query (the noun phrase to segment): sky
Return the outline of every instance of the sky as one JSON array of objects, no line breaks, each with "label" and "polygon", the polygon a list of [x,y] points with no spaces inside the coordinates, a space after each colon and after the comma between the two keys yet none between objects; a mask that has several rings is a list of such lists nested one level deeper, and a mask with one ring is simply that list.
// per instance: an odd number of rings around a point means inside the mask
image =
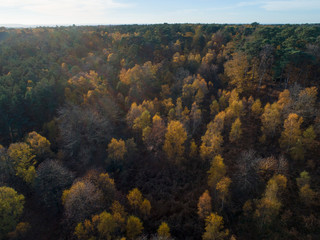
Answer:
[{"label": "sky", "polygon": [[143,24],[166,23],[248,23],[257,22],[263,24],[308,23],[320,23],[320,0],[216,0],[117,0],[0,0],[0,24],[14,24],[37,25],[41,26],[50,25],[69,25],[73,24],[77,25],[118,24]]}]

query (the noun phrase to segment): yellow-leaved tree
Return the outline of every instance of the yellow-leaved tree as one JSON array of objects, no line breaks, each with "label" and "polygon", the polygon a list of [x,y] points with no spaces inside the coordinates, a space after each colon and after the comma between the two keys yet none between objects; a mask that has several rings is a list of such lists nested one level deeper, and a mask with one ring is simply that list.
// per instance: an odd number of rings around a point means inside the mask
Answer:
[{"label": "yellow-leaved tree", "polygon": [[216,188],[216,189],[218,193],[218,197],[220,198],[221,202],[221,207],[223,210],[224,204],[224,203],[227,199],[229,195],[229,188],[232,181],[231,180],[229,177],[224,177],[217,183]]},{"label": "yellow-leaved tree", "polygon": [[284,131],[282,132],[280,140],[279,140],[281,148],[286,151],[290,153],[293,159],[303,159],[304,157],[304,149],[302,145],[302,132],[300,128],[300,127],[303,122],[303,118],[292,112],[284,122]]},{"label": "yellow-leaved tree", "polygon": [[180,163],[183,158],[183,156],[185,149],[184,144],[187,138],[187,133],[182,124],[178,121],[171,121],[168,125],[166,134],[165,135],[165,140],[164,144],[163,149],[167,155],[168,158],[176,163]]},{"label": "yellow-leaved tree", "polygon": [[223,158],[219,155],[218,155],[214,157],[215,158],[211,161],[211,165],[210,168],[208,172],[208,185],[211,189],[215,189],[217,184],[226,174],[226,166],[225,166]]},{"label": "yellow-leaved tree", "polygon": [[319,199],[320,195],[310,187],[310,179],[311,179],[308,172],[304,171],[300,173],[300,177],[296,179],[298,188],[299,188],[299,196],[303,203],[307,205],[307,206],[318,205],[319,205],[319,201],[316,200]]},{"label": "yellow-leaved tree", "polygon": [[278,174],[279,175],[275,175],[268,181],[265,192],[263,196],[257,203],[256,210],[254,213],[254,215],[257,219],[260,224],[260,228],[273,222],[274,218],[278,215],[281,207],[282,206],[280,197],[287,185],[287,179],[285,176]]},{"label": "yellow-leaved tree", "polygon": [[255,83],[254,72],[253,70],[249,68],[249,64],[247,58],[247,57],[244,53],[238,52],[239,53],[234,53],[231,60],[227,61],[224,65],[225,70],[225,74],[230,78],[230,84],[236,87],[238,92],[243,92],[252,91]]},{"label": "yellow-leaved tree", "polygon": [[26,142],[30,146],[37,158],[38,159],[43,160],[47,158],[52,156],[52,152],[50,148],[50,142],[44,137],[37,133],[38,132],[32,131],[34,132],[31,132],[27,135]]},{"label": "yellow-leaved tree", "polygon": [[0,187],[0,239],[7,239],[7,233],[14,230],[19,220],[19,219],[23,212],[24,205],[25,199],[23,195],[17,193],[14,189],[7,187]]},{"label": "yellow-leaved tree", "polygon": [[170,239],[171,235],[170,233],[170,229],[167,223],[166,222],[162,222],[157,231],[158,238],[159,237],[161,238],[159,239],[167,240],[165,239]]},{"label": "yellow-leaved tree", "polygon": [[211,198],[207,189],[200,197],[198,203],[198,214],[200,218],[200,219],[204,219],[208,216],[209,216],[212,210],[211,202]]},{"label": "yellow-leaved tree", "polygon": [[33,155],[32,150],[27,143],[15,143],[10,145],[7,152],[9,156],[13,163],[14,168],[17,176],[21,177],[23,180],[29,184],[32,184],[36,175],[36,171],[34,166],[36,163],[35,159],[35,155]]},{"label": "yellow-leaved tree", "polygon": [[229,234],[229,230],[224,230],[224,226],[223,217],[222,217],[215,213],[211,213],[205,220],[205,231],[202,237],[203,240],[221,240],[226,239],[226,238]]},{"label": "yellow-leaved tree", "polygon": [[207,129],[204,135],[204,136],[201,137],[202,143],[200,147],[200,155],[202,159],[211,159],[222,151],[223,138],[221,134],[221,131],[222,133],[224,127],[225,113],[226,112],[222,111],[215,116],[214,121],[212,121],[207,125]]},{"label": "yellow-leaved tree", "polygon": [[134,216],[129,216],[127,220],[126,231],[127,238],[130,240],[136,239],[137,236],[141,235],[141,234],[143,230],[143,225],[139,218]]},{"label": "yellow-leaved tree", "polygon": [[262,126],[261,129],[263,134],[261,138],[260,139],[261,143],[265,141],[267,137],[274,137],[275,133],[276,133],[277,129],[281,123],[281,119],[280,118],[281,116],[279,110],[279,106],[277,103],[273,103],[271,106],[268,102],[264,108],[264,111],[261,117]]},{"label": "yellow-leaved tree", "polygon": [[231,129],[229,137],[230,142],[238,142],[241,137],[242,133],[241,123],[240,118],[237,118],[233,123],[231,127]]},{"label": "yellow-leaved tree", "polygon": [[108,150],[107,148],[108,156],[109,158],[114,161],[119,161],[123,160],[125,155],[127,151],[125,144],[125,142],[121,139],[117,140],[117,139],[112,138],[111,142],[108,145]]},{"label": "yellow-leaved tree", "polygon": [[144,218],[150,215],[151,208],[151,204],[149,200],[145,198],[143,198],[143,196],[139,189],[138,188],[134,188],[128,193],[127,198],[132,208],[136,211],[139,209],[140,212]]}]

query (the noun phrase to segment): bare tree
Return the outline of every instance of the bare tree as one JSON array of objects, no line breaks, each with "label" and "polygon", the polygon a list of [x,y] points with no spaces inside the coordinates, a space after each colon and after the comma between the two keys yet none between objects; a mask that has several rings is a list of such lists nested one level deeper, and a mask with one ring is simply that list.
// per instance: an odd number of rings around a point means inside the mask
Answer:
[{"label": "bare tree", "polygon": [[82,164],[88,164],[93,158],[100,145],[106,145],[110,141],[113,129],[109,120],[107,117],[93,110],[88,107],[83,107],[72,105],[68,105],[59,110],[59,126],[60,134],[62,142],[62,147],[67,156],[78,160]]}]

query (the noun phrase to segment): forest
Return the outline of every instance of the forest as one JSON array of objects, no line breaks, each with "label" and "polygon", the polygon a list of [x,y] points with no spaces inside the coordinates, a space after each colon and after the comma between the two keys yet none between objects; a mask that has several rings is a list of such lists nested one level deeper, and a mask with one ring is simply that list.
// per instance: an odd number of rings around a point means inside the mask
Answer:
[{"label": "forest", "polygon": [[264,25],[253,23],[244,25],[218,24],[178,24],[42,27],[32,28],[0,28],[0,239],[20,239],[139,240],[201,239],[205,240],[320,239],[320,104],[319,97],[320,73],[320,24],[293,25]]}]

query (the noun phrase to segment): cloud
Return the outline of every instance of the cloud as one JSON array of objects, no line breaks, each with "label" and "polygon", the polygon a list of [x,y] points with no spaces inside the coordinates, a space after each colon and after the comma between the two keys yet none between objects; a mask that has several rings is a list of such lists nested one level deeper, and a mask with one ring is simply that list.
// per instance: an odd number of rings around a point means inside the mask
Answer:
[{"label": "cloud", "polygon": [[320,10],[320,0],[287,0],[279,1],[271,0],[269,1],[247,1],[238,3],[237,6],[242,7],[253,6],[257,6],[265,10],[270,11],[288,11],[297,10],[301,11],[301,10],[305,11],[312,10]]},{"label": "cloud", "polygon": [[97,15],[101,15],[105,13],[105,11],[113,9],[130,7],[132,5],[116,2],[113,0],[22,0],[0,0],[0,4],[3,9],[5,7],[23,11],[45,15],[68,16],[73,15],[86,14],[82,17],[86,17],[90,14]]},{"label": "cloud", "polygon": [[[121,3],[115,0],[22,0],[0,0],[0,5],[3,11],[5,9],[10,10],[16,13],[22,13],[21,18],[23,18],[23,15],[28,16],[33,16],[29,18],[30,23],[36,22],[47,23],[51,22],[62,23],[72,23],[77,22],[90,23],[94,23],[103,21],[111,10],[122,8],[129,8],[133,6],[132,4]],[[1,18],[0,15],[0,19],[5,17],[3,13]]]},{"label": "cloud", "polygon": [[320,9],[320,1],[318,0],[291,0],[289,1],[268,1],[264,3],[261,7],[268,11],[280,11],[299,10],[313,10]]},{"label": "cloud", "polygon": [[93,5],[97,6],[98,5],[104,8],[119,8],[131,6],[128,4],[120,3],[113,0],[87,0],[89,1],[83,0],[22,0],[24,1],[18,0],[0,0],[0,3],[1,7],[5,7],[26,8],[31,8],[35,7],[36,8],[45,6],[49,7],[54,5],[55,7],[64,8],[67,6],[81,6],[85,7],[88,6]]}]

